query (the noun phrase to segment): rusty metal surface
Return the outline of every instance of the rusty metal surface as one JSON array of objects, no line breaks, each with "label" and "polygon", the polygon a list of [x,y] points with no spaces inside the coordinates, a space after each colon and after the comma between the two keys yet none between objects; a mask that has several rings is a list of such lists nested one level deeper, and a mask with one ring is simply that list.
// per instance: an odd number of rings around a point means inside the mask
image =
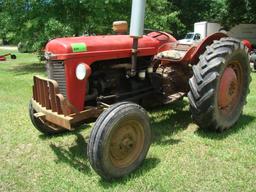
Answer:
[{"label": "rusty metal surface", "polygon": [[[170,63],[170,62],[174,63],[183,64],[188,64],[190,61],[191,56],[194,52],[196,48],[196,45],[187,45],[179,44],[175,46],[177,47],[173,47],[173,49],[162,52],[158,54],[155,58],[155,59],[163,61],[166,61],[166,63]],[[176,56],[177,55],[179,56]]]},{"label": "rusty metal surface", "polygon": [[238,86],[238,80],[235,72],[232,67],[227,67],[222,75],[220,83],[219,92],[218,103],[219,101],[219,107],[223,109],[229,105],[236,96],[237,98]]},{"label": "rusty metal surface", "polygon": [[143,150],[143,148],[145,141],[145,137],[144,128],[142,123],[136,120],[130,119],[127,120],[122,122],[116,126],[116,127],[115,131],[110,132],[109,143],[109,151],[108,151],[112,164],[116,167],[121,168],[130,166],[133,162],[135,162]]},{"label": "rusty metal surface", "polygon": [[48,79],[36,76],[34,76],[33,95],[33,99],[39,103],[44,107],[53,111],[53,112],[57,112],[59,114],[63,114],[67,116],[72,113],[78,113],[79,111],[61,94],[59,89],[58,84],[55,80]]},{"label": "rusty metal surface", "polygon": [[82,111],[78,111],[59,91],[58,85],[56,81],[42,77],[34,76],[33,95],[32,101],[32,105],[34,109],[37,113],[36,113],[38,118],[42,118],[46,122],[54,124],[73,131],[72,124],[76,123],[92,118],[97,118],[101,114],[104,109],[103,107],[91,107],[87,109]]},{"label": "rusty metal surface", "polygon": [[243,84],[242,75],[243,72],[241,67],[242,63],[238,61],[233,61],[226,67],[221,77],[219,86],[218,95],[218,105],[223,115],[228,115],[234,111],[240,100],[241,96],[241,90],[243,89],[242,84]]},{"label": "rusty metal surface", "polygon": [[81,122],[88,119],[95,118],[96,118],[103,112],[104,108],[91,107],[91,108],[85,110],[78,113],[74,113],[69,115],[70,116],[66,116],[62,114],[58,114],[57,112],[53,112],[52,110],[47,109],[41,105],[36,101],[33,99],[32,98],[32,103],[33,109],[38,113],[35,113],[35,116],[39,117],[37,118],[42,118],[45,123],[47,123],[54,124],[66,129],[70,130],[74,130],[72,126],[73,124]]},{"label": "rusty metal surface", "polygon": [[68,115],[68,109],[66,109],[64,105],[61,104],[65,101],[63,100],[65,100],[63,96],[62,97],[58,96],[60,94],[57,82],[53,80],[48,79],[36,76],[34,76],[33,95],[33,99],[36,101],[41,104],[41,106],[47,108],[45,109],[50,109],[54,112],[56,112],[59,114],[63,114]]},{"label": "rusty metal surface", "polygon": [[[46,121],[70,130],[72,130],[72,127],[70,122],[73,118],[74,117],[66,116],[62,115],[47,109],[41,105],[36,101],[33,98],[32,101],[32,105],[34,110],[38,113],[40,113],[41,118],[43,118],[44,122]],[[43,113],[44,115],[44,116],[42,115]]]},{"label": "rusty metal surface", "polygon": [[156,73],[160,75],[162,80],[161,82],[162,90],[164,94],[164,95],[169,96],[167,95],[172,95],[179,92],[188,92],[189,89],[188,84],[189,77],[191,76],[190,71],[191,71],[188,65],[175,64],[171,62],[168,62],[162,61],[158,66],[157,70],[156,68]]}]

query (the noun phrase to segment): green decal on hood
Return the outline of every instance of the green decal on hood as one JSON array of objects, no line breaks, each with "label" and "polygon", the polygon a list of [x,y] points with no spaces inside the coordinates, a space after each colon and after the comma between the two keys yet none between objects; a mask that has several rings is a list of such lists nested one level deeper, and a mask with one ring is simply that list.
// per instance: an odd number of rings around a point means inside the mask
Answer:
[{"label": "green decal on hood", "polygon": [[74,52],[82,52],[87,51],[87,47],[85,43],[72,43],[71,45],[73,53]]}]

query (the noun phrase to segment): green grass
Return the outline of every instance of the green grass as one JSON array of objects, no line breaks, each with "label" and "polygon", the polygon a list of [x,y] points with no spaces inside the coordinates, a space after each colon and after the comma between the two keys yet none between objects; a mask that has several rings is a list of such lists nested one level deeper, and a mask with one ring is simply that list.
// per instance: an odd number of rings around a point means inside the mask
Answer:
[{"label": "green grass", "polygon": [[[150,111],[153,134],[153,141],[147,157],[142,166],[132,174],[120,180],[112,182],[105,182],[90,167],[86,154],[86,138],[90,130],[90,126],[85,126],[77,131],[56,136],[48,137],[41,135],[32,125],[28,116],[28,102],[31,96],[32,77],[36,74],[44,75],[44,65],[38,63],[36,55],[28,54],[17,54],[17,60],[8,60],[0,63],[0,191],[119,191],[204,191],[256,191],[256,81],[256,74],[252,74],[251,92],[248,98],[248,103],[240,120],[233,129],[226,131],[222,134],[205,132],[201,131],[191,120],[187,100]],[[4,52],[0,50],[0,54]]]}]

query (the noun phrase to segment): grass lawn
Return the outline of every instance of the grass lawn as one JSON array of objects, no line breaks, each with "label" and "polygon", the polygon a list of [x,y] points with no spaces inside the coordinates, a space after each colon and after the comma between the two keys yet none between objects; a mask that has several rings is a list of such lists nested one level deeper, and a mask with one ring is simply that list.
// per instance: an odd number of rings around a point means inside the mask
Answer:
[{"label": "grass lawn", "polygon": [[[90,126],[84,126],[75,132],[49,137],[44,136],[35,129],[28,118],[28,102],[31,96],[32,76],[36,74],[45,75],[45,69],[43,64],[39,64],[36,55],[30,54],[17,54],[17,60],[8,60],[0,63],[0,191],[92,191],[141,191],[219,191],[256,191],[256,73],[252,73],[251,93],[248,97],[248,103],[240,120],[234,128],[221,134],[205,132],[201,131],[191,120],[187,100],[150,111],[153,134],[153,141],[147,157],[142,166],[132,174],[120,180],[110,183],[103,180],[91,169],[86,154],[86,138],[90,130]],[[0,55],[6,51],[0,50]]]}]

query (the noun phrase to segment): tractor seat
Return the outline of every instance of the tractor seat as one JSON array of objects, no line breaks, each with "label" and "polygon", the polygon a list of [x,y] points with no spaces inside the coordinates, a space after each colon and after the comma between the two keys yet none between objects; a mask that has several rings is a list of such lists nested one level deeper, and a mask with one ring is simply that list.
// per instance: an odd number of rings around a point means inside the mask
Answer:
[{"label": "tractor seat", "polygon": [[180,60],[185,56],[186,52],[187,51],[175,50],[169,50],[161,52],[156,55],[156,59],[160,59],[158,60],[164,59],[179,60]]}]

